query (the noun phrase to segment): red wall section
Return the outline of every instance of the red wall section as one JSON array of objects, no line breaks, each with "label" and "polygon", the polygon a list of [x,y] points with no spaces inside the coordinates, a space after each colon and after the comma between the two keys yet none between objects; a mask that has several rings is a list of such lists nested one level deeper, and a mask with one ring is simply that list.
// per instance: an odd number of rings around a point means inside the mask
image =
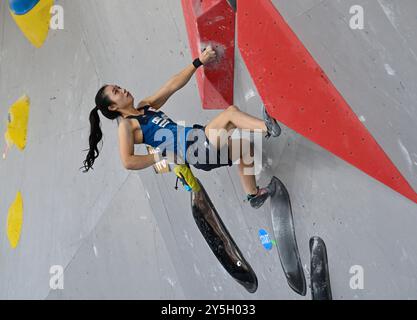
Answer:
[{"label": "red wall section", "polygon": [[417,195],[409,184],[356,115],[301,42],[290,28],[270,0],[239,0],[237,8],[238,24],[238,43],[240,51],[261,97],[269,113],[284,124],[398,192],[417,203]]},{"label": "red wall section", "polygon": [[205,47],[211,44],[217,53],[219,60],[199,69],[196,75],[202,104],[204,109],[224,109],[233,104],[234,76],[235,32],[235,14],[232,8],[226,0],[182,0],[182,5],[187,28],[190,46],[193,59],[197,58]]}]

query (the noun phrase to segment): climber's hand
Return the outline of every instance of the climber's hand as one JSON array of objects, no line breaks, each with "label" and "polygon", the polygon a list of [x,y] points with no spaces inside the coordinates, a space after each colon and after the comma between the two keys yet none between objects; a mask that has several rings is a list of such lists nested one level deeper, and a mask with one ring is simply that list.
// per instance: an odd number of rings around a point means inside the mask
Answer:
[{"label": "climber's hand", "polygon": [[209,45],[201,54],[199,58],[203,65],[206,65],[215,60],[217,56],[216,52],[212,49],[211,45]]}]

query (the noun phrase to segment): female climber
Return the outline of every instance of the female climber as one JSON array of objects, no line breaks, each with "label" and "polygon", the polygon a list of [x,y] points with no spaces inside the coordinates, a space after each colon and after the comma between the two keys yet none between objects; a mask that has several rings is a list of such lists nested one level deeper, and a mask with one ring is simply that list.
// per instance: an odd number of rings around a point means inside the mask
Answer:
[{"label": "female climber", "polygon": [[[197,69],[210,63],[217,58],[216,52],[209,45],[196,60],[178,74],[173,77],[154,94],[140,101],[135,109],[132,93],[115,85],[105,85],[98,92],[95,99],[96,106],[91,112],[89,118],[91,129],[89,139],[89,150],[86,159],[83,163],[83,172],[89,172],[99,154],[97,146],[102,137],[98,110],[107,118],[111,120],[118,119],[119,124],[118,128],[119,146],[121,160],[125,168],[129,170],[140,170],[151,166],[165,158],[173,162],[190,164],[196,168],[207,171],[225,166],[230,166],[235,162],[240,159],[238,166],[242,186],[247,195],[247,199],[253,208],[260,208],[269,196],[276,192],[268,187],[260,188],[256,185],[256,180],[253,174],[245,174],[245,168],[253,168],[254,164],[243,161],[242,138],[237,153],[233,149],[236,143],[232,143],[229,133],[226,139],[221,139],[221,134],[225,132],[230,133],[235,129],[260,130],[268,136],[278,137],[281,133],[281,129],[276,120],[270,117],[264,107],[263,112],[263,121],[239,110],[237,106],[230,106],[214,118],[204,127],[197,124],[192,127],[181,126],[173,121],[160,109],[173,94],[187,84]],[[160,150],[164,147],[162,152],[146,155],[134,155],[134,144],[144,144]],[[226,147],[227,161],[219,161]],[[198,156],[198,161],[189,161],[193,156]],[[198,154],[194,153],[190,157],[190,150],[197,150]],[[254,152],[252,143],[249,151]],[[212,153],[217,159],[213,160]]]}]

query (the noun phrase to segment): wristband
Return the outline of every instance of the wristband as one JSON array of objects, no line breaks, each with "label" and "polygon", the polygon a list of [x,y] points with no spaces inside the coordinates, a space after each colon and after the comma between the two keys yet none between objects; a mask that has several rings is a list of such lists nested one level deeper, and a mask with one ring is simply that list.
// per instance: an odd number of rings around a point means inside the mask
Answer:
[{"label": "wristband", "polygon": [[194,67],[197,69],[202,66],[203,66],[203,64],[199,58],[196,58],[193,62]]}]

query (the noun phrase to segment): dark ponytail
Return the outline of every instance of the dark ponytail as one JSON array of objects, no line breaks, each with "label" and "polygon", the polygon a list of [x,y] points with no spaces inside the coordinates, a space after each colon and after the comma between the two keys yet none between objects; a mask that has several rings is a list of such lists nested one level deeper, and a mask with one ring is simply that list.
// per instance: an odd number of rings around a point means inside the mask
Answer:
[{"label": "dark ponytail", "polygon": [[103,135],[100,125],[100,118],[98,112],[99,109],[103,115],[110,120],[116,119],[120,116],[120,112],[111,111],[107,108],[112,104],[112,101],[106,96],[104,92],[107,86],[108,85],[104,85],[98,92],[95,99],[96,107],[90,112],[89,119],[91,128],[90,132],[89,141],[89,149],[83,150],[88,152],[86,159],[83,163],[83,165],[80,169],[84,168],[83,172],[85,173],[89,171],[89,169],[93,169],[93,165],[96,159],[99,155],[98,144],[102,139]]}]

